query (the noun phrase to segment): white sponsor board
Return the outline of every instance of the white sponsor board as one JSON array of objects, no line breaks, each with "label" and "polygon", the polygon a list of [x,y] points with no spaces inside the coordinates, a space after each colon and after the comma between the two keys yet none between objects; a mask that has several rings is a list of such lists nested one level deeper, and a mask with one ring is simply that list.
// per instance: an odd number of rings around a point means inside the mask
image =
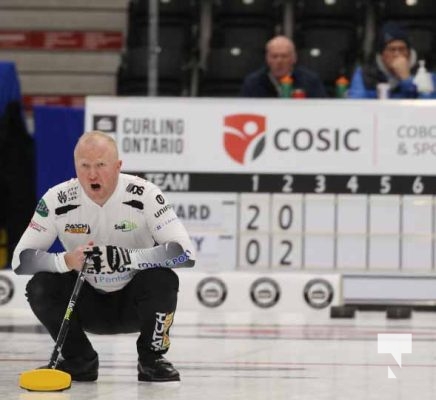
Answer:
[{"label": "white sponsor board", "polygon": [[[222,312],[255,313],[274,313],[293,314],[311,318],[330,318],[330,307],[340,305],[342,301],[341,279],[339,274],[298,274],[294,275],[283,273],[266,274],[250,272],[225,272],[211,275],[200,271],[177,270],[180,280],[180,287],[178,303],[178,312],[204,312],[218,314]],[[29,323],[35,323],[36,319],[33,315],[25,297],[25,287],[31,276],[18,276],[10,270],[0,272],[0,317],[8,316],[12,318],[27,315]]]},{"label": "white sponsor board", "polygon": [[[433,274],[436,269],[435,222],[436,177],[433,167],[436,155],[436,100],[313,100],[169,98],[125,98],[89,97],[86,104],[86,130],[99,129],[113,135],[119,146],[124,170],[144,177],[168,192],[179,216],[185,224],[197,248],[198,260],[195,271],[221,274],[233,269],[240,273],[361,273],[365,275],[389,273]],[[216,279],[205,289],[212,301],[222,285]],[[271,290],[266,282],[265,295]]]},{"label": "white sponsor board", "polygon": [[0,273],[0,317],[4,323],[11,325],[23,325],[23,318],[26,324],[32,324],[39,323],[37,318],[33,313],[30,307],[25,294],[25,289],[28,281],[30,280],[31,276],[27,275],[17,275],[11,270],[2,270]]},{"label": "white sponsor board", "polygon": [[180,283],[179,302],[179,309],[185,311],[207,311],[212,313],[223,312],[269,312],[288,313],[304,315],[308,317],[330,317],[330,307],[342,305],[341,288],[341,278],[339,274],[319,274],[301,273],[295,274],[281,273],[229,272],[210,274],[185,270],[179,272]]},{"label": "white sponsor board", "polygon": [[286,101],[279,99],[217,99],[88,97],[86,101],[86,130],[99,129],[112,134],[117,141],[126,171],[247,172],[282,173],[286,171],[306,173],[395,173],[431,173],[430,166],[436,155],[436,125],[435,102],[430,100],[367,101],[363,100],[320,100]]}]

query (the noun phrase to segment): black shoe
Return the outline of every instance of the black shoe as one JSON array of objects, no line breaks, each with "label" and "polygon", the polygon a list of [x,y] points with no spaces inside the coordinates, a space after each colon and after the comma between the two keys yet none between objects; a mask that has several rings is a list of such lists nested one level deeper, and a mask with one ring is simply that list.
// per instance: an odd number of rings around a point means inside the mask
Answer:
[{"label": "black shoe", "polygon": [[169,361],[164,358],[161,356],[149,362],[141,361],[138,362],[138,381],[159,382],[180,381],[180,374]]},{"label": "black shoe", "polygon": [[[55,369],[66,372],[70,374],[73,381],[93,381],[97,380],[98,376],[98,372],[99,362],[97,352],[94,358],[90,360],[83,357],[78,357],[70,359],[60,359]],[[48,368],[45,366],[41,368]]]}]

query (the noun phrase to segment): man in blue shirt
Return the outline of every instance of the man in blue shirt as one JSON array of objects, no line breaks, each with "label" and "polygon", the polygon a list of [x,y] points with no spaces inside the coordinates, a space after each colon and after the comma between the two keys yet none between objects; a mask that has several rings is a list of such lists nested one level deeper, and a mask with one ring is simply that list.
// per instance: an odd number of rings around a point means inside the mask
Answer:
[{"label": "man in blue shirt", "polygon": [[284,78],[292,81],[293,92],[298,89],[301,97],[314,98],[323,98],[327,96],[323,84],[317,74],[300,66],[296,66],[297,55],[294,44],[290,39],[284,36],[276,36],[267,42],[266,47],[266,63],[267,65],[247,76],[244,80],[241,91],[241,96],[246,97],[283,97],[280,85],[280,83]]},{"label": "man in blue shirt", "polygon": [[[392,22],[388,22],[383,26],[378,39],[377,50],[374,61],[366,65],[357,68],[354,73],[350,85],[348,96],[350,98],[377,98],[377,84],[386,82],[389,86],[389,98],[400,99],[414,99],[420,97],[417,87],[413,81],[417,68],[417,53],[412,47],[408,36],[404,30],[398,25]],[[433,83],[434,87],[436,83],[436,76],[432,73]]]}]

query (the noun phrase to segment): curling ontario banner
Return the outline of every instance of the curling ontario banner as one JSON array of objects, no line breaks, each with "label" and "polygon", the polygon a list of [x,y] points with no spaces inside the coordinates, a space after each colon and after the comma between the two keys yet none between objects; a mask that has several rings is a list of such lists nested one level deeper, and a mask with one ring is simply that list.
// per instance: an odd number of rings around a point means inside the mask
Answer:
[{"label": "curling ontario banner", "polygon": [[281,174],[284,170],[302,173],[358,173],[362,174],[383,173],[410,173],[429,174],[434,173],[430,168],[436,158],[436,102],[431,100],[396,101],[340,100],[229,99],[180,98],[88,97],[86,103],[86,130],[100,130],[112,135],[116,139],[126,171],[166,171],[248,173],[260,172]]}]

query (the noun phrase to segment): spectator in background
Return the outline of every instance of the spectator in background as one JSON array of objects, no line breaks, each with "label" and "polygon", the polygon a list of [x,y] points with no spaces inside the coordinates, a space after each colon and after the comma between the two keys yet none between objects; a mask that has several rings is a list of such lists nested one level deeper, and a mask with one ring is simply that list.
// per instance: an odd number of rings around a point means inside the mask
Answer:
[{"label": "spectator in background", "polygon": [[[348,98],[377,98],[377,85],[385,82],[388,86],[388,97],[399,99],[411,99],[420,97],[418,88],[414,81],[418,66],[417,63],[417,53],[412,47],[407,33],[398,25],[392,22],[388,22],[382,28],[377,43],[377,52],[373,61],[363,66],[357,67],[352,77],[348,94]],[[436,77],[432,73],[433,88],[436,82]]]},{"label": "spectator in background", "polygon": [[[294,43],[288,38],[284,36],[276,36],[267,42],[266,47],[266,63],[267,65],[247,76],[244,80],[241,91],[242,97],[292,97],[292,93],[299,93],[298,97],[319,98],[327,97],[326,91],[320,79],[317,74],[300,66],[296,66],[297,55]],[[283,82],[291,87],[290,94],[284,96],[282,88]]]}]

